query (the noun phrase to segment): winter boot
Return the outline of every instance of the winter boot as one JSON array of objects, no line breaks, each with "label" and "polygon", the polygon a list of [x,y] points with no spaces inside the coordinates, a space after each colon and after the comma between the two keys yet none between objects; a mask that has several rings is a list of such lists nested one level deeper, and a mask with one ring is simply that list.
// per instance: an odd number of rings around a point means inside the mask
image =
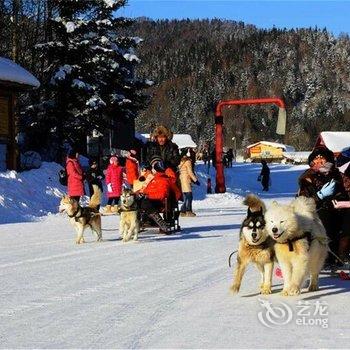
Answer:
[{"label": "winter boot", "polygon": [[180,212],[180,216],[182,217],[186,217],[187,215],[186,214],[188,213],[184,212]]},{"label": "winter boot", "polygon": [[186,216],[189,217],[196,217],[196,214],[194,212],[190,211],[188,211],[187,213],[186,211]]},{"label": "winter boot", "polygon": [[159,213],[155,212],[154,213],[150,213],[149,216],[158,226],[159,227],[161,232],[163,233],[167,233],[170,231],[168,226],[167,224],[160,215]]},{"label": "winter boot", "polygon": [[106,207],[105,207],[103,212],[105,213],[103,214],[112,214],[111,205],[106,205]]}]

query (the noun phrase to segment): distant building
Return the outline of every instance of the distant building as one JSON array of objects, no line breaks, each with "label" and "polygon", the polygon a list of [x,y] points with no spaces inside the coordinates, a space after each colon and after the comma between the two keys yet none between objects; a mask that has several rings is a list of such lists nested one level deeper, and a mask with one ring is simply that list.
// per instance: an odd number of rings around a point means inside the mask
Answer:
[{"label": "distant building", "polygon": [[17,150],[15,138],[16,134],[15,125],[15,115],[16,95],[20,92],[39,87],[40,83],[33,75],[17,64],[10,60],[2,57],[0,57],[0,171],[3,171],[7,169],[17,169]]},{"label": "distant building", "polygon": [[245,159],[249,158],[253,161],[259,161],[263,159],[271,161],[279,161],[284,158],[283,153],[286,152],[295,152],[295,148],[291,146],[279,143],[266,141],[260,141],[250,145],[246,147],[245,154]]}]

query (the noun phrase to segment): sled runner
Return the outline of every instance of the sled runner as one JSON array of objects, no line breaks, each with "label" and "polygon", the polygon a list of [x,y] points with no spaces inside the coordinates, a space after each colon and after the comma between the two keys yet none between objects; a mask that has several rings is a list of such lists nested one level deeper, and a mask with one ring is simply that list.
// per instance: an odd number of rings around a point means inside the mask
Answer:
[{"label": "sled runner", "polygon": [[[170,234],[181,231],[181,228],[179,222],[180,211],[179,211],[177,202],[168,197],[164,200],[163,205],[158,212],[167,225],[167,229],[166,232],[160,232],[163,233]],[[155,221],[151,218],[148,213],[147,213],[141,209],[139,212],[140,216],[140,224],[142,230],[149,228],[159,227]]]}]

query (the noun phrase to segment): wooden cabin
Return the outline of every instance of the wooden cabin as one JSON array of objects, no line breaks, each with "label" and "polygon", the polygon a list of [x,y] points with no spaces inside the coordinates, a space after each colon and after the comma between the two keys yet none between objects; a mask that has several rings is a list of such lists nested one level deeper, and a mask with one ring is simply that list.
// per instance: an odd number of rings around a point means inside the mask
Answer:
[{"label": "wooden cabin", "polygon": [[39,81],[30,73],[22,67],[10,60],[2,57],[0,57],[0,171],[5,171],[6,169],[17,170],[17,163],[18,153],[15,138],[16,134],[15,121],[15,114],[16,98],[18,94],[40,86]]},{"label": "wooden cabin", "polygon": [[295,151],[294,147],[274,142],[264,141],[260,141],[250,145],[246,147],[245,154],[245,158],[248,159],[248,158],[252,161],[259,161],[263,159],[270,161],[281,161],[284,157],[283,152],[293,152]]}]

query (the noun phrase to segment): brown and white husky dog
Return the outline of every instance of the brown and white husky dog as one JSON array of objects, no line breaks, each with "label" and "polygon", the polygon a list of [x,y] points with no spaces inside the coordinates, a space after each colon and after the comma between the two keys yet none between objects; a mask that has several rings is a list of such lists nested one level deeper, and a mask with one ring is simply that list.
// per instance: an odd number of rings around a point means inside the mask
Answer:
[{"label": "brown and white husky dog", "polygon": [[264,215],[265,209],[265,205],[261,199],[253,194],[249,194],[245,199],[243,203],[248,206],[247,216],[244,220],[241,227],[238,252],[237,257],[237,262],[235,270],[233,283],[230,290],[234,293],[239,292],[243,276],[246,268],[249,263],[254,263],[260,272],[261,273],[260,294],[270,294],[271,292],[272,277],[274,261],[274,243],[267,233],[265,226],[265,220]]},{"label": "brown and white husky dog", "polygon": [[69,221],[75,229],[77,234],[76,239],[76,243],[80,244],[85,242],[83,236],[84,230],[89,226],[96,235],[98,242],[102,241],[101,217],[97,209],[98,205],[100,204],[101,192],[97,185],[93,185],[94,193],[91,199],[88,207],[81,207],[75,199],[71,198],[67,195],[63,196],[60,202],[59,211],[62,212],[66,212],[69,217]]},{"label": "brown and white husky dog", "polygon": [[119,227],[120,235],[123,241],[123,242],[128,242],[132,237],[134,241],[138,241],[138,236],[140,229],[138,214],[138,210],[135,196],[132,190],[128,189],[123,189],[120,199],[120,205],[118,209],[120,213],[120,223]]}]

